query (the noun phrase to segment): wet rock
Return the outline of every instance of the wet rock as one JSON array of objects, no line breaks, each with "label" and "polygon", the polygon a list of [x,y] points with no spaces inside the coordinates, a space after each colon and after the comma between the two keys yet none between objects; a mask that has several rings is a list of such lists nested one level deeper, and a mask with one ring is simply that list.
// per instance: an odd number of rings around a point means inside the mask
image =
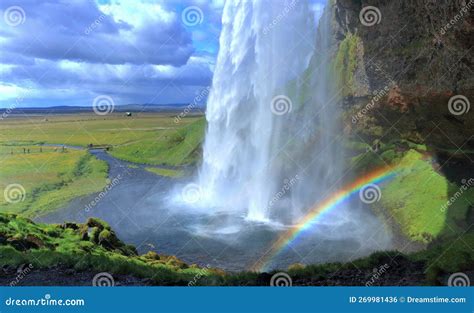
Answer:
[{"label": "wet rock", "polygon": [[92,217],[87,220],[86,225],[89,227],[95,227],[101,229],[99,230],[105,229],[111,230],[109,229],[111,229],[109,225],[105,222],[97,218],[92,218]]},{"label": "wet rock", "polygon": [[79,226],[75,223],[65,222],[67,223],[62,224],[60,227],[63,229],[71,229],[75,230],[79,229]]},{"label": "wet rock", "polygon": [[149,251],[145,254],[141,256],[144,258],[154,260],[160,260],[160,256],[155,252],[153,251]]}]

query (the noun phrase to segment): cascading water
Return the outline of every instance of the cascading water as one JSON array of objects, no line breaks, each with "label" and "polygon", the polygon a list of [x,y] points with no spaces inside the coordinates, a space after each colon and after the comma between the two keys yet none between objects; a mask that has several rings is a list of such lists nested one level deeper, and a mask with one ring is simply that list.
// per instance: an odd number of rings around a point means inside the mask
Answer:
[{"label": "cascading water", "polygon": [[[294,263],[308,264],[346,261],[392,247],[390,233],[384,230],[384,225],[357,196],[342,202],[338,201],[353,193],[340,193],[339,187],[352,182],[343,175],[343,162],[337,91],[333,89],[330,67],[330,19],[336,8],[328,8],[316,29],[313,15],[304,0],[228,0],[225,5],[220,49],[207,110],[208,128],[204,146],[204,159],[198,179],[173,180],[163,177],[159,178],[141,168],[130,169],[128,165],[105,154],[95,153],[109,163],[111,176],[123,172],[123,181],[106,195],[90,213],[77,209],[83,204],[72,203],[68,211],[82,221],[86,214],[107,220],[123,240],[139,246],[142,254],[152,249],[167,255],[174,255],[188,263],[221,268],[227,271],[283,269]],[[112,202],[121,210],[109,210]],[[61,216],[55,222],[66,220]]]},{"label": "cascading water", "polygon": [[204,195],[202,201],[205,206],[225,210],[240,210],[251,220],[280,222],[285,224],[295,222],[307,208],[336,189],[335,184],[341,173],[341,150],[338,144],[339,117],[336,93],[331,90],[329,64],[329,20],[321,19],[317,35],[313,12],[309,11],[308,2],[293,0],[285,1],[253,0],[249,1],[227,1],[224,10],[220,48],[206,114],[208,126],[204,147],[204,160],[200,173],[199,182]]}]

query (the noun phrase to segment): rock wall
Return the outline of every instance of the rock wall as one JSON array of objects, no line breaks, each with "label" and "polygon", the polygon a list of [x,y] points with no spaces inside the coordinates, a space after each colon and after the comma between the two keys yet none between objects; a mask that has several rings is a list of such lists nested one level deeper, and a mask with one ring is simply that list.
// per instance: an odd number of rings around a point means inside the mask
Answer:
[{"label": "rock wall", "polygon": [[334,66],[344,100],[346,133],[356,134],[365,141],[406,139],[418,143],[425,144],[436,152],[443,151],[447,153],[474,150],[474,108],[469,108],[474,102],[474,9],[474,0],[414,0],[410,1],[388,0],[332,0],[325,14],[331,14],[335,52]]}]

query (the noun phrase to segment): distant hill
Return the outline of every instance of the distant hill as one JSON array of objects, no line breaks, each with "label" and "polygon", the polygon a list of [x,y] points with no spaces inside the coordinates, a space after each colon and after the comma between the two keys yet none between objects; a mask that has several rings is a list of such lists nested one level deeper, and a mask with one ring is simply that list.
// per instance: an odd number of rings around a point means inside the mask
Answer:
[{"label": "distant hill", "polygon": [[[165,105],[157,104],[128,104],[126,105],[119,105],[115,106],[113,112],[168,112],[177,113],[185,110],[192,113],[201,113],[205,111],[205,108],[201,107],[192,107],[188,104],[169,104]],[[0,114],[6,113],[10,115],[11,114],[63,114],[86,113],[92,113],[94,112],[92,107],[72,106],[53,106],[51,107],[21,108],[8,109],[6,108],[0,108]]]}]

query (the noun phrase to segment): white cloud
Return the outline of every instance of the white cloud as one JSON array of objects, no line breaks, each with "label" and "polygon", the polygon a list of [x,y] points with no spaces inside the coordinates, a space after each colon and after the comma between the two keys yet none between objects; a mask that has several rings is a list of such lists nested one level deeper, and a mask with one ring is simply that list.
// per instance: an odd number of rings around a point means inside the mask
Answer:
[{"label": "white cloud", "polygon": [[149,3],[141,1],[113,1],[108,4],[102,4],[98,3],[100,10],[106,14],[113,16],[114,20],[119,23],[123,21],[137,28],[143,27],[151,22],[162,21],[160,22],[170,23],[176,19],[176,14],[170,11],[166,11],[159,3]]}]

